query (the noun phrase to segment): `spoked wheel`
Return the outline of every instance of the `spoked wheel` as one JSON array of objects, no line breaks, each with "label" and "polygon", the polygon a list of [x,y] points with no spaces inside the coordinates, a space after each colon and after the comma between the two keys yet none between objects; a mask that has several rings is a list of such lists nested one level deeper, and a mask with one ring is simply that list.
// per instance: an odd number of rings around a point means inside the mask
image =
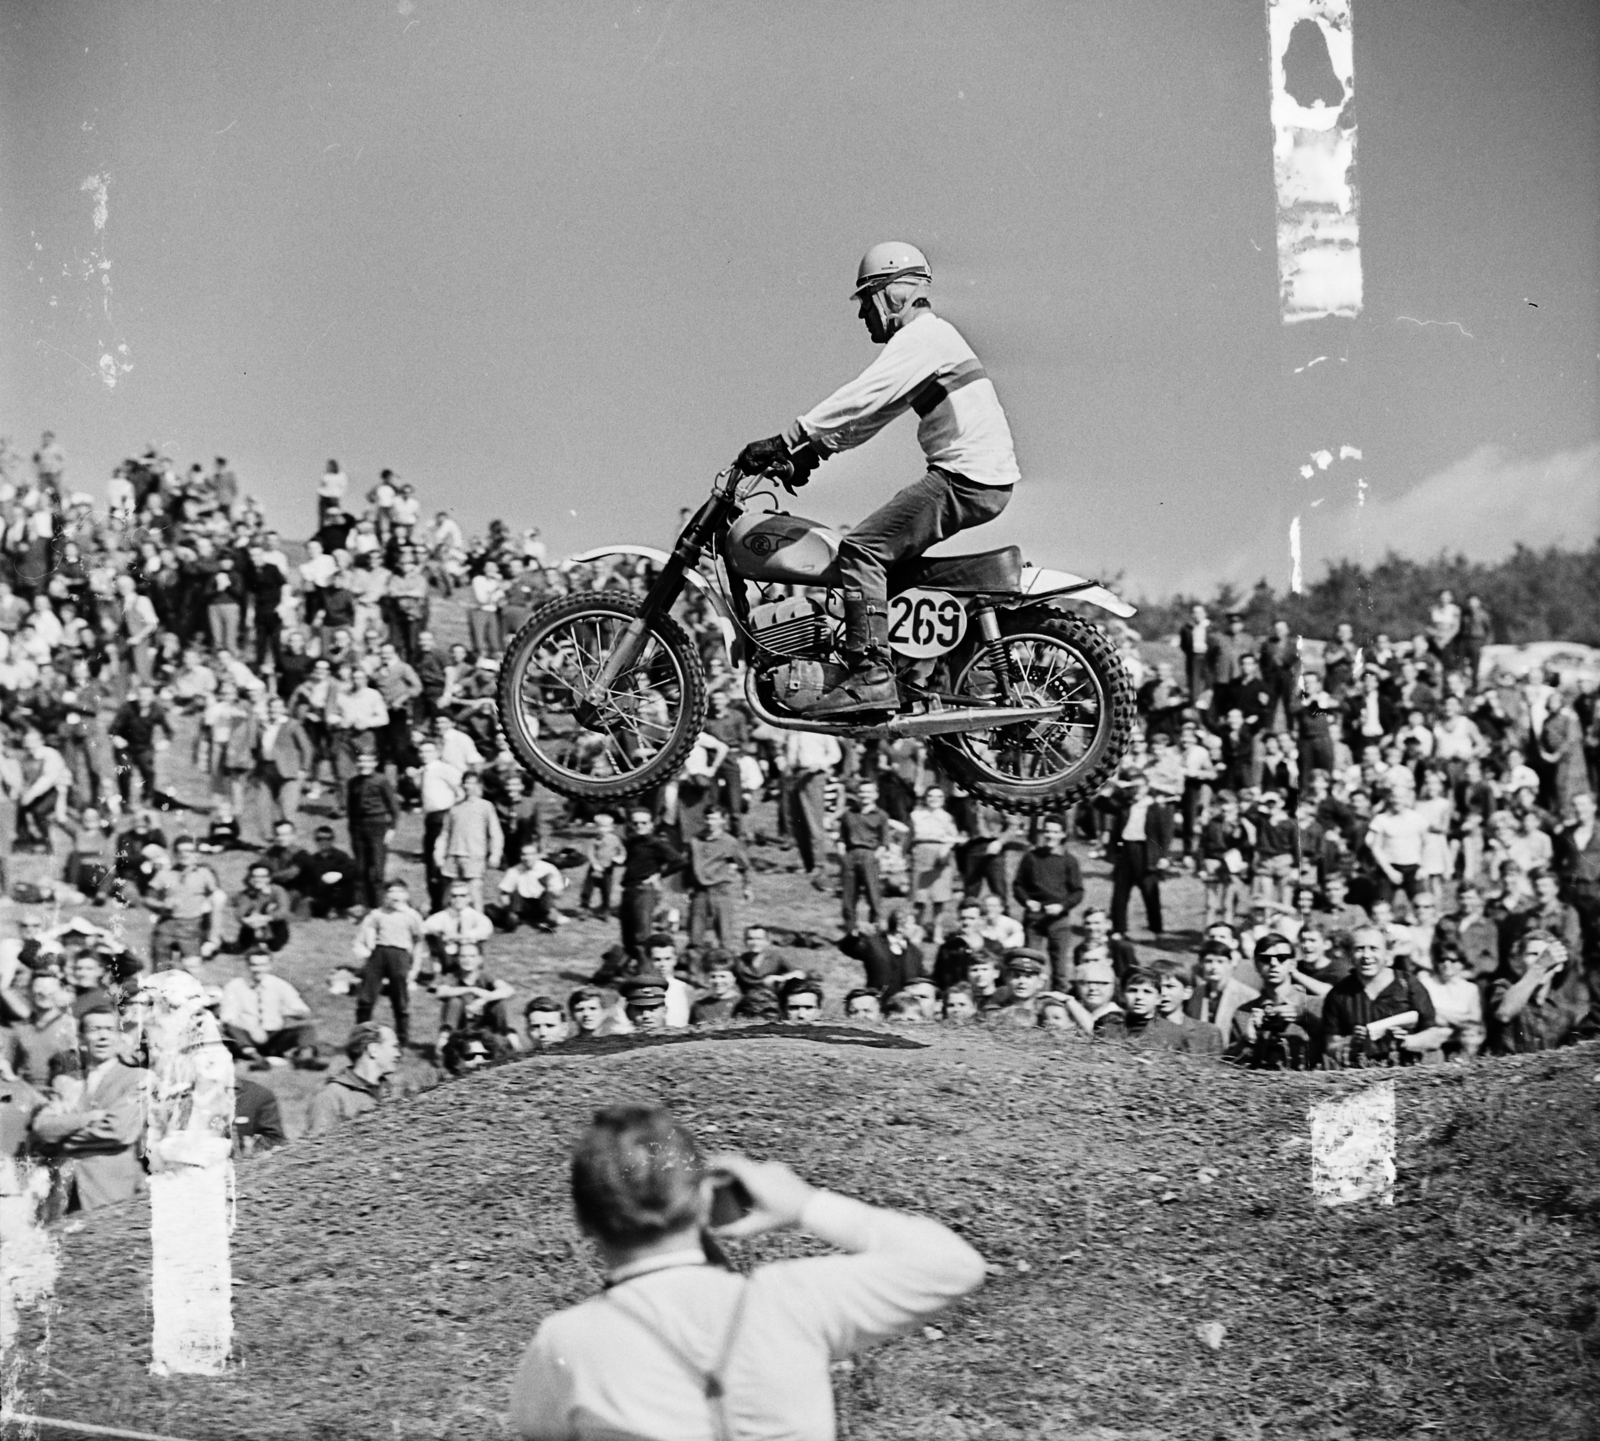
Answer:
[{"label": "spoked wheel", "polygon": [[1131,738],[1135,709],[1133,686],[1111,640],[1098,628],[1075,617],[1042,609],[1002,614],[999,646],[978,648],[957,672],[954,688],[959,694],[1008,704],[999,665],[1008,667],[1017,703],[1065,707],[1063,714],[1038,721],[940,737],[934,741],[940,763],[962,786],[1005,810],[1033,813],[1062,807],[1093,794],[1117,768]]},{"label": "spoked wheel", "polygon": [[678,622],[665,616],[654,622],[635,661],[591,701],[585,699],[603,664],[641,610],[641,601],[624,591],[562,597],[541,607],[520,627],[500,667],[499,718],[512,748],[523,764],[551,789],[578,800],[618,800],[638,795],[672,779],[693,747],[705,721],[707,702],[703,667],[697,651]]}]

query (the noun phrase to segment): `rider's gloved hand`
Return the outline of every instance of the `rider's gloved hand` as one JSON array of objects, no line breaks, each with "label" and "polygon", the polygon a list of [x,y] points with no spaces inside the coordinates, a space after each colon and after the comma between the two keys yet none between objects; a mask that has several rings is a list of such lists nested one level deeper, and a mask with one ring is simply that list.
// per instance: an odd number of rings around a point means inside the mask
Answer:
[{"label": "rider's gloved hand", "polygon": [[740,452],[735,463],[738,469],[746,475],[753,476],[763,474],[779,462],[790,462],[790,448],[780,434],[769,438],[748,443]]}]

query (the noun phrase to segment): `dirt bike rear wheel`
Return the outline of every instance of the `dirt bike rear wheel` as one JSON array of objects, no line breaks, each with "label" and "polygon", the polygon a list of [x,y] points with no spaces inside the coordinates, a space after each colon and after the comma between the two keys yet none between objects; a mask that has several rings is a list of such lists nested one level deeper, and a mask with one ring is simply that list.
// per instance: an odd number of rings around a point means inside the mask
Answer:
[{"label": "dirt bike rear wheel", "polygon": [[612,801],[636,797],[674,778],[696,743],[707,714],[706,682],[700,655],[681,625],[668,615],[653,622],[637,661],[611,684],[587,725],[576,718],[589,683],[631,622],[641,613],[642,601],[624,590],[566,596],[544,604],[529,617],[509,644],[500,669],[499,719],[510,746],[523,765],[548,787],[575,800]]},{"label": "dirt bike rear wheel", "polygon": [[[1058,719],[938,737],[931,741],[940,767],[970,792],[1003,809],[1028,815],[1058,809],[1094,794],[1116,770],[1131,738],[1136,711],[1133,685],[1112,641],[1103,630],[1077,617],[1041,608],[1001,613],[1001,646],[1022,704],[1065,704],[1068,710]],[[1006,703],[995,647],[979,645],[958,667],[953,688],[959,693]]]}]

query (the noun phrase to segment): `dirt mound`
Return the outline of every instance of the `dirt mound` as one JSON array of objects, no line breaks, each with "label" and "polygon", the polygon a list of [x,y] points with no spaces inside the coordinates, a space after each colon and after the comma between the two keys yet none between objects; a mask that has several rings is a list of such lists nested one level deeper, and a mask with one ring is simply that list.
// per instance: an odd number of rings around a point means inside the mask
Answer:
[{"label": "dirt mound", "polygon": [[[1319,1210],[1310,1203],[1307,1105],[1372,1076],[1253,1076],[1039,1034],[925,1031],[916,1050],[772,1034],[521,1061],[388,1107],[345,1132],[242,1167],[234,1255],[239,1366],[221,1381],[148,1376],[148,1218],[138,1205],[98,1215],[64,1238],[60,1307],[22,1386],[30,1410],[190,1438],[501,1437],[508,1373],[541,1316],[594,1290],[600,1278],[570,1219],[564,1173],[569,1144],[595,1105],[633,1097],[665,1100],[709,1142],[790,1160],[811,1179],[872,1201],[933,1213],[964,1232],[994,1265],[990,1283],[936,1326],[870,1354],[836,1375],[842,1436],[897,1438],[1535,1437],[1593,1437],[1600,1376],[1600,1080],[1594,1047],[1472,1068],[1399,1073],[1400,1186],[1396,1205]],[[742,1249],[741,1263],[806,1251],[811,1243],[787,1236]]]}]

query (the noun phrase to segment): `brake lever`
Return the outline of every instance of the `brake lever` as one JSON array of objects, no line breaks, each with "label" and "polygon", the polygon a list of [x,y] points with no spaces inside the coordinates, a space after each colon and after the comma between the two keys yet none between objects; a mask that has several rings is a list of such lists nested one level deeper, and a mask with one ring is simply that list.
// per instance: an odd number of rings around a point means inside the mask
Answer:
[{"label": "brake lever", "polygon": [[785,491],[792,497],[797,495],[797,488],[793,483],[795,475],[795,468],[791,461],[785,460],[775,462],[767,467],[766,474],[780,483]]}]

